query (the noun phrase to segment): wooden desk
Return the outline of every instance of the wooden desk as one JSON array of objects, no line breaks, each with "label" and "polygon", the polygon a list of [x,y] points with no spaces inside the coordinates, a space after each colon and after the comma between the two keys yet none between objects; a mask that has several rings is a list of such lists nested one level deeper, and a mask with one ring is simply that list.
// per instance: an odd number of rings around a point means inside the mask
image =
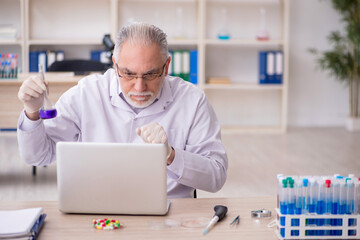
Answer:
[{"label": "wooden desk", "polygon": [[[57,207],[57,202],[0,202],[0,210],[36,207],[43,207],[44,211],[47,215],[43,228],[39,235],[39,240],[48,239],[216,239],[225,240],[229,239],[262,240],[268,240],[277,239],[273,228],[268,228],[267,225],[271,220],[267,218],[261,219],[256,219],[251,217],[250,211],[256,209],[265,208],[272,211],[272,219],[277,218],[274,209],[276,206],[276,197],[259,197],[255,198],[211,198],[189,199],[172,199],[169,213],[165,216],[140,216],[118,215],[90,215],[64,214],[59,211]],[[206,236],[201,235],[205,227],[197,228],[188,228],[181,226],[169,228],[156,229],[150,225],[153,223],[163,223],[167,220],[173,220],[181,223],[187,218],[205,217],[211,219],[214,214],[213,207],[219,203],[228,207],[228,211],[227,216],[212,229]],[[92,227],[92,219],[107,218],[106,217],[119,220],[125,227],[121,229],[113,230],[98,230]],[[240,215],[240,224],[236,227],[230,227],[230,222],[238,215]]]},{"label": "wooden desk", "polygon": [[[19,79],[8,79],[10,80],[2,79],[0,81],[0,128],[16,128],[18,119],[23,107],[21,102],[17,96],[19,89],[23,81],[27,78],[32,75],[36,75],[37,73],[31,74],[19,74]],[[51,101],[55,104],[59,97],[67,90],[73,86],[76,85],[79,80],[85,76],[74,76],[73,73],[68,72],[66,73],[46,73],[45,77],[49,83],[49,96]]]}]

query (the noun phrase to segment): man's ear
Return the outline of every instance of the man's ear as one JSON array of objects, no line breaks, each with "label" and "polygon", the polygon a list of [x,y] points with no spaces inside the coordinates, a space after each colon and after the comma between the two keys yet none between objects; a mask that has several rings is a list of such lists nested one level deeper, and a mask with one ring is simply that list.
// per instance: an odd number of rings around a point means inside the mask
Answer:
[{"label": "man's ear", "polygon": [[171,63],[171,56],[169,56],[167,60],[167,62],[165,68],[165,76],[169,75],[168,74],[168,70]]}]

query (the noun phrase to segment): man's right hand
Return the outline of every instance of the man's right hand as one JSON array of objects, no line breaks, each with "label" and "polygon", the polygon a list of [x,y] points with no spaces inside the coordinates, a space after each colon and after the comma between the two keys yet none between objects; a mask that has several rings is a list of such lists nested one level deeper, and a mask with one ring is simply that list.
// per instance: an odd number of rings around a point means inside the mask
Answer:
[{"label": "man's right hand", "polygon": [[37,76],[31,76],[24,81],[19,90],[18,94],[18,98],[22,101],[24,105],[25,113],[29,119],[34,120],[38,120],[39,116],[38,112],[41,107],[42,107],[44,99],[44,95],[47,87],[45,83]]}]

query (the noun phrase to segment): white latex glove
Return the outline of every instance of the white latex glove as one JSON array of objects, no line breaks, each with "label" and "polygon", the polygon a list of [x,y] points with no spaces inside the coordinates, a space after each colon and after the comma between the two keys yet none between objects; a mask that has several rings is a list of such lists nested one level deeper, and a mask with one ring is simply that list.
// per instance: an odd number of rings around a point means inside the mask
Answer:
[{"label": "white latex glove", "polygon": [[169,159],[170,155],[171,155],[172,149],[168,142],[168,139],[165,131],[162,126],[155,122],[148,124],[136,129],[136,133],[142,138],[144,142],[150,143],[165,144],[167,147],[167,155],[166,159]]},{"label": "white latex glove", "polygon": [[39,76],[31,76],[24,81],[21,86],[18,93],[18,98],[23,102],[26,114],[27,113],[34,113],[36,112],[42,107],[44,99],[44,95],[46,90],[46,86],[44,82],[41,80]]}]

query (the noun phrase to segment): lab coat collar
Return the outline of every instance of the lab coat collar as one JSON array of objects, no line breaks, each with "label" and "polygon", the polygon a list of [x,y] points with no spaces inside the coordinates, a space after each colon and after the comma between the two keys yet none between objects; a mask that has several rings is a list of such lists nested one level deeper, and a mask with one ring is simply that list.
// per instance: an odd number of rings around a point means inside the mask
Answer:
[{"label": "lab coat collar", "polygon": [[[173,94],[170,85],[169,81],[169,77],[165,77],[161,92],[158,100],[138,113],[136,117],[145,117],[150,115],[154,115],[161,112],[165,111],[167,107],[173,100]],[[132,108],[119,96],[122,91],[119,82],[115,74],[111,75],[110,90],[111,104],[119,108],[130,112],[134,112]]]}]

